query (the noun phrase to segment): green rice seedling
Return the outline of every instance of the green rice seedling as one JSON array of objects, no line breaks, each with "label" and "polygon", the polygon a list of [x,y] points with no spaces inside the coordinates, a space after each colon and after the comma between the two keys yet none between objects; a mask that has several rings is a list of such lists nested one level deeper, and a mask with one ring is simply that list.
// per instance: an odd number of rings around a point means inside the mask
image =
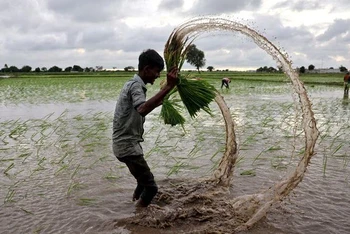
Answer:
[{"label": "green rice seedling", "polygon": [[16,159],[12,158],[2,158],[1,160],[0,158],[0,162],[6,162],[13,161]]},{"label": "green rice seedling", "polygon": [[46,159],[46,157],[42,157],[38,163],[38,164],[41,168],[43,166],[41,165]]},{"label": "green rice seedling", "polygon": [[78,205],[83,206],[89,206],[94,204],[95,202],[96,204],[97,199],[89,198],[80,198],[78,204]]},{"label": "green rice seedling", "polygon": [[186,158],[193,158],[200,150],[199,145],[198,147],[198,143],[196,143],[189,153],[188,153]]},{"label": "green rice seedling", "polygon": [[181,98],[181,99],[190,115],[193,118],[197,116],[197,112],[201,110],[201,109],[211,115],[211,112],[209,107],[209,103],[213,101],[216,95],[216,89],[210,84],[203,80],[189,80],[185,78],[180,78],[180,83],[177,85],[177,89]]},{"label": "green rice seedling", "polygon": [[105,159],[110,157],[108,155],[104,155],[106,156],[103,156],[97,159],[91,164],[87,167],[89,168],[93,168],[93,166],[99,162],[103,162],[104,158]]},{"label": "green rice seedling", "polygon": [[255,142],[256,141],[255,137],[256,139],[256,136],[260,133],[256,132],[250,135],[243,141],[241,145],[243,146],[248,144],[252,142]]},{"label": "green rice seedling", "polygon": [[69,166],[65,164],[61,166],[54,174],[56,175],[60,174],[63,170],[68,169]]},{"label": "green rice seedling", "polygon": [[45,227],[37,227],[33,230],[33,234],[40,234],[41,232],[44,228]]},{"label": "green rice seedling", "polygon": [[287,164],[284,163],[284,159],[287,157],[284,156],[277,156],[273,158],[272,157],[271,163],[272,167],[276,169],[285,169],[287,168]]},{"label": "green rice seedling", "polygon": [[165,124],[169,124],[172,126],[174,126],[178,124],[182,125],[185,123],[185,119],[176,108],[179,108],[179,105],[175,102],[171,102],[171,100],[167,99],[166,98],[163,102],[160,115],[163,119]]},{"label": "green rice seedling", "polygon": [[278,145],[275,145],[270,147],[265,151],[271,151],[282,150],[283,148],[282,147]]},{"label": "green rice seedling", "polygon": [[220,153],[224,152],[225,148],[224,146],[219,148],[218,149],[211,157],[210,159],[213,163],[215,157]]},{"label": "green rice seedling", "polygon": [[326,171],[328,158],[326,153],[324,153],[323,156],[323,167],[322,168],[323,176],[326,176]]},{"label": "green rice seedling", "polygon": [[8,136],[13,139],[16,140],[21,136],[25,134],[25,133],[28,129],[25,122],[23,123],[18,125],[10,132]]},{"label": "green rice seedling", "polygon": [[340,142],[336,148],[335,148],[331,154],[331,156],[334,156],[344,145],[345,144],[341,142],[341,144]]},{"label": "green rice seedling", "polygon": [[183,162],[177,161],[175,165],[173,165],[171,169],[167,172],[167,176],[169,177],[170,176],[173,174],[175,174],[179,173],[180,169],[184,167],[185,166],[186,166],[185,162]]},{"label": "green rice seedling", "polygon": [[262,149],[264,150],[260,151],[260,153],[254,157],[252,164],[253,165],[260,157],[265,151],[266,153],[266,149]]},{"label": "green rice seedling", "polygon": [[13,168],[14,168],[15,164],[12,162],[4,171],[3,173],[8,176],[8,172]]},{"label": "green rice seedling", "polygon": [[249,169],[251,170],[246,170],[241,172],[240,175],[245,176],[256,176],[256,173],[254,169]]},{"label": "green rice seedling", "polygon": [[6,196],[5,195],[4,204],[7,203],[12,203],[16,201],[13,199],[16,192],[15,190],[11,189],[9,189]]},{"label": "green rice seedling", "polygon": [[34,213],[25,209],[21,207],[19,208],[27,214],[34,215]]},{"label": "green rice seedling", "polygon": [[67,151],[59,160],[56,164],[62,164],[64,160],[69,154]]},{"label": "green rice seedling", "polygon": [[104,178],[110,181],[115,181],[119,178],[122,178],[119,176],[112,175],[114,174],[112,172],[108,172],[107,175],[104,176]]},{"label": "green rice seedling", "polygon": [[84,188],[84,185],[80,184],[82,183],[76,182],[73,181],[69,186],[67,190],[67,196],[69,196],[73,191],[78,190]]},{"label": "green rice seedling", "polygon": [[71,179],[73,179],[77,173],[80,167],[80,163],[75,169],[72,174],[71,177]]}]

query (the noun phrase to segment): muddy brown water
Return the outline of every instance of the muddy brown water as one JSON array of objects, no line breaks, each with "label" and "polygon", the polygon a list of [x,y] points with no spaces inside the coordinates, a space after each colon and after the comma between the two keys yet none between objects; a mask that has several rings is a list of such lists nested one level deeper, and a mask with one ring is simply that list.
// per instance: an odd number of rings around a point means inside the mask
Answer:
[{"label": "muddy brown water", "polygon": [[[135,183],[126,168],[115,159],[112,153],[110,141],[111,123],[115,101],[92,101],[86,100],[81,103],[73,103],[1,105],[1,124],[2,138],[0,154],[0,233],[182,233],[196,230],[196,225],[187,224],[186,229],[182,226],[165,229],[117,225],[119,219],[135,216],[137,212],[131,199]],[[286,200],[271,209],[265,218],[246,233],[350,233],[350,209],[349,162],[350,158],[349,127],[350,105],[347,99],[343,100],[341,87],[319,87],[309,88],[310,97],[321,134],[315,149],[316,153],[302,182]],[[295,108],[290,94],[263,94],[254,91],[260,87],[252,88],[248,94],[240,94],[233,86],[230,90],[222,90],[223,94],[232,111],[237,127],[236,131],[238,139],[240,156],[230,190],[232,197],[244,194],[251,194],[267,188],[280,179],[294,167],[303,144],[303,136],[298,136],[299,130],[295,128]],[[212,107],[214,114],[213,118],[202,112],[198,118],[185,125],[186,133],[179,127],[169,127],[162,124],[157,111],[149,115],[146,121],[145,141],[143,145],[147,159],[161,189],[180,181],[191,181],[210,176],[224,150],[225,136],[222,119],[214,102]],[[12,133],[12,137],[5,137]]]}]

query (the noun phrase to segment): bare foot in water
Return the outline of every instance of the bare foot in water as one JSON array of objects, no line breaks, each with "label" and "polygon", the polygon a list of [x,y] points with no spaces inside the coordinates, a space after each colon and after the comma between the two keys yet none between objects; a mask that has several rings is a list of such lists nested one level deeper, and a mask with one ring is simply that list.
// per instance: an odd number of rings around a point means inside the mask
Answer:
[{"label": "bare foot in water", "polygon": [[148,205],[141,199],[139,199],[136,204],[135,206],[138,207],[147,207]]}]

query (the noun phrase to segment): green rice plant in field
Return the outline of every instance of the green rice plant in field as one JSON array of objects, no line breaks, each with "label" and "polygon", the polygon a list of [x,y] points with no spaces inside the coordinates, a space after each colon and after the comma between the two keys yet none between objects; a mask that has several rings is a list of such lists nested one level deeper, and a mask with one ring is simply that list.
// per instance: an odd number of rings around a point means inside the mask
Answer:
[{"label": "green rice plant in field", "polygon": [[16,193],[16,191],[12,189],[9,189],[6,195],[4,202],[4,204],[8,203],[12,203],[15,202],[14,197]]},{"label": "green rice plant in field", "polygon": [[169,177],[173,174],[178,174],[180,170],[187,166],[188,166],[188,164],[182,161],[176,161],[175,165],[173,165],[167,173],[168,178]]},{"label": "green rice plant in field", "polygon": [[27,214],[34,215],[34,213],[30,211],[28,211],[28,210],[21,207],[20,208],[21,210]]},{"label": "green rice plant in field", "polygon": [[85,186],[82,184],[78,182],[73,181],[69,184],[66,195],[68,196],[72,194],[73,192],[84,188]]},{"label": "green rice plant in field", "polygon": [[103,178],[108,180],[112,182],[114,182],[118,179],[122,177],[120,176],[113,175],[115,174],[111,171],[107,173]]},{"label": "green rice plant in field", "polygon": [[253,169],[249,169],[251,170],[246,170],[241,172],[240,175],[245,176],[256,176],[256,171]]},{"label": "green rice plant in field", "polygon": [[15,164],[12,162],[4,171],[3,173],[6,175],[10,175],[8,173],[13,167],[14,169]]},{"label": "green rice plant in field", "polygon": [[91,198],[80,198],[78,202],[78,205],[83,206],[89,206],[94,205],[97,201],[97,199]]},{"label": "green rice plant in field", "polygon": [[[51,188],[46,180],[65,181],[62,191],[64,195],[78,197],[76,191],[83,192],[91,188],[89,182],[81,182],[87,175],[100,179],[109,185],[124,176],[125,167],[117,162],[110,148],[112,111],[89,110],[81,113],[71,113],[68,109],[60,113],[52,113],[40,118],[16,118],[0,121],[0,169],[6,182],[0,185],[0,196],[8,205],[26,198],[23,192],[33,180],[43,191],[28,191],[28,197],[32,195],[46,197]],[[292,98],[285,92],[290,92],[289,86],[284,80],[284,74],[252,74],[228,72],[201,72],[201,78],[216,88],[220,87],[221,77],[232,76],[232,83],[229,90],[219,91],[231,109],[233,118],[237,124],[237,130],[241,154],[236,162],[237,174],[251,170],[257,173],[260,167],[276,173],[282,173],[291,167],[304,153],[299,139],[305,134],[300,130],[300,121],[296,116]],[[204,112],[199,112],[194,120],[186,111],[180,112],[189,123],[184,132],[180,126],[166,126],[162,125],[157,112],[147,118],[148,125],[145,131],[145,157],[150,158],[150,167],[154,168],[159,178],[170,176],[183,177],[188,175],[201,176],[212,172],[216,168],[224,148],[223,140],[225,136],[219,110],[211,103],[211,118]],[[73,76],[41,77],[30,76],[17,79],[8,79],[0,84],[0,101],[5,108],[12,105],[63,104],[68,106],[75,103],[89,106],[91,101],[110,102],[112,108],[122,84],[134,74],[125,72],[124,77],[110,75],[99,78],[97,74],[86,77]],[[349,166],[348,148],[349,122],[348,107],[341,101],[318,96],[314,100],[315,113],[317,124],[321,134],[316,149],[317,155],[311,160],[316,165],[320,165],[324,176],[330,175],[335,166],[344,170],[344,179],[348,178]],[[334,87],[316,85],[311,89],[316,92],[324,90],[335,91]],[[159,90],[158,80],[153,86],[149,87],[148,92],[154,93]],[[79,95],[85,89],[85,99],[81,99]],[[173,98],[180,100],[178,92]],[[116,166],[108,171],[112,164]],[[183,75],[187,77],[186,72],[182,71]],[[165,71],[161,76],[165,78]],[[291,157],[285,156],[293,153]]]}]

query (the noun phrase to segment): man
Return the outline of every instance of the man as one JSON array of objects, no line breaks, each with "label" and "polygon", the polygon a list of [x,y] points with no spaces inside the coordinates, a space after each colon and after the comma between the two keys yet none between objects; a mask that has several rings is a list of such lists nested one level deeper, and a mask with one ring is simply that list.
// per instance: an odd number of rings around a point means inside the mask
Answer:
[{"label": "man", "polygon": [[350,79],[349,72],[347,72],[344,77],[344,95],[347,96],[348,96],[349,92],[349,87]]},{"label": "man", "polygon": [[229,84],[231,81],[229,78],[225,77],[222,79],[222,83],[221,87],[222,89],[224,85],[227,89],[229,88]]},{"label": "man", "polygon": [[137,201],[136,206],[141,207],[147,207],[151,202],[158,190],[157,184],[155,182],[154,177],[148,165],[143,156],[143,151],[140,142],[144,141],[143,137],[145,116],[161,104],[165,96],[174,88],[178,81],[177,75],[178,71],[176,67],[167,72],[167,82],[158,93],[146,101],[146,84],[153,84],[156,79],[160,77],[160,73],[164,68],[164,62],[161,56],[155,50],[149,49],[140,54],[139,58],[138,71],[131,80],[127,81],[122,89],[117,102],[114,115],[113,126],[113,151],[118,160],[126,164],[130,171],[137,181],[137,186],[133,194],[133,201]]}]

